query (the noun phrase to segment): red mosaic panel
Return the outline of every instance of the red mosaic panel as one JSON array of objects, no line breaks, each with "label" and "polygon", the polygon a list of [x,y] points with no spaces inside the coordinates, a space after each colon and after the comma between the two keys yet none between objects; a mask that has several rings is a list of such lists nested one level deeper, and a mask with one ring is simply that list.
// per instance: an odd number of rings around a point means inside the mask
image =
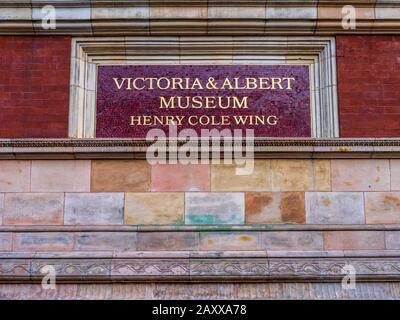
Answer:
[{"label": "red mosaic panel", "polygon": [[[190,128],[200,133],[201,129],[253,129],[256,137],[311,137],[309,73],[308,66],[296,65],[240,65],[214,65],[150,66],[102,66],[98,67],[97,114],[96,137],[122,137],[145,138],[148,131],[153,128],[159,128],[168,133],[168,126],[163,122],[166,116],[182,117],[181,123],[178,123],[178,130]],[[247,78],[269,78],[268,83],[261,88],[260,84],[254,89],[245,89]],[[176,98],[173,108],[161,105],[161,96],[169,102],[171,97],[183,97],[181,103]],[[233,97],[237,97],[242,102],[246,98],[247,108],[234,107]],[[133,79],[165,78],[158,84],[151,85],[151,80],[139,80],[134,88]],[[172,84],[172,78],[189,79],[189,90],[185,80],[181,86]],[[278,117],[278,123],[272,126],[265,120],[272,115]],[[273,78],[282,78],[281,88],[275,82],[275,90],[271,90]],[[211,108],[206,108],[206,96],[215,98],[216,102],[210,104]],[[255,125],[255,116],[264,116],[264,123],[259,122]],[[199,119],[202,115],[212,119],[209,124]],[[200,85],[193,88],[194,79],[199,79]],[[146,126],[144,123],[143,116],[147,116],[150,120]],[[224,84],[228,78],[233,86]],[[228,118],[225,124],[221,123],[224,116]],[[210,78],[216,86],[208,85]],[[289,86],[287,78],[294,78]],[[202,99],[201,103],[195,103],[195,99]],[[156,123],[155,117],[163,121]],[[133,115],[138,122],[132,122]],[[244,123],[237,119],[245,119]]]}]

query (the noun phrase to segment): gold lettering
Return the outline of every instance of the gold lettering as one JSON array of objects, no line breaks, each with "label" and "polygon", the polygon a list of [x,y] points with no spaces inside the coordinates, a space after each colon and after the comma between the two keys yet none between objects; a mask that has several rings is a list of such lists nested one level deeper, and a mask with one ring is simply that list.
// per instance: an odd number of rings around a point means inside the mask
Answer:
[{"label": "gold lettering", "polygon": [[118,78],[113,78],[114,81],[119,91],[120,89],[121,91],[122,86],[124,83],[126,79],[127,78],[123,78],[121,79],[122,81],[119,85],[118,80]]},{"label": "gold lettering", "polygon": [[165,107],[166,109],[170,108],[174,108],[174,103],[175,97],[170,97],[168,101],[168,104],[166,98],[161,96],[160,97],[160,109],[164,108]]}]

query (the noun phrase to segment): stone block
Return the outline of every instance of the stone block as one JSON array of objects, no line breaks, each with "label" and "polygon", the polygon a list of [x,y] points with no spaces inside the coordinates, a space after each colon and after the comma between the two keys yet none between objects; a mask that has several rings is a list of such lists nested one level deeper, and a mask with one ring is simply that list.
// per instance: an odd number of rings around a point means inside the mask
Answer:
[{"label": "stone block", "polygon": [[203,5],[179,6],[150,6],[150,19],[199,19],[204,20],[205,26],[207,22],[207,1],[203,0],[204,4]]},{"label": "stone block", "polygon": [[148,19],[150,10],[147,6],[134,6],[124,7],[114,7],[113,8],[107,7],[108,8],[100,7],[92,7],[92,19]]},{"label": "stone block", "polygon": [[364,196],[365,196],[365,204],[366,224],[383,224],[400,223],[400,192],[366,192]]},{"label": "stone block", "polygon": [[30,190],[31,162],[32,161],[25,160],[0,160],[0,192],[29,192]]},{"label": "stone block", "polygon": [[0,224],[1,226],[3,222],[4,208],[4,203],[5,195],[1,193],[0,194]]},{"label": "stone block", "polygon": [[6,233],[0,233],[0,251],[8,251],[12,250],[12,233],[8,233],[8,232]]},{"label": "stone block", "polygon": [[152,192],[150,193],[127,193],[125,197],[125,213],[124,218],[125,224],[183,224],[184,208],[184,193],[156,193]]},{"label": "stone block", "polygon": [[244,193],[186,193],[185,198],[185,224],[244,224]]},{"label": "stone block", "polygon": [[32,160],[32,182],[31,184],[32,192],[90,192],[90,178],[91,164],[89,160]]},{"label": "stone block", "polygon": [[119,225],[123,224],[124,198],[124,193],[67,193],[65,196],[65,204],[64,223],[68,225]]},{"label": "stone block", "polygon": [[254,193],[246,193],[245,198],[245,203],[246,207],[245,214],[245,220],[248,224],[283,223],[305,223],[305,212],[304,193],[300,192],[256,192]]},{"label": "stone block", "polygon": [[332,191],[390,191],[390,181],[389,160],[379,159],[337,159],[331,161],[332,179]]},{"label": "stone block", "polygon": [[13,250],[16,251],[34,252],[37,251],[70,251],[73,249],[74,241],[73,233],[57,232],[24,232],[14,234],[13,243]]},{"label": "stone block", "polygon": [[400,248],[400,231],[386,231],[385,234],[385,241],[386,249],[391,250],[399,250]]},{"label": "stone block", "polygon": [[392,159],[390,160],[391,180],[391,190],[394,191],[400,191],[400,160],[398,159]]},{"label": "stone block", "polygon": [[249,232],[245,233],[241,232],[201,232],[200,235],[200,250],[213,251],[240,251],[245,250],[249,251],[254,250],[262,250],[263,246],[260,240],[260,232]]},{"label": "stone block", "polygon": [[286,20],[290,19],[301,20],[308,20],[317,18],[317,7],[306,6],[302,7],[301,6],[297,7],[292,6],[290,7],[282,7],[284,6],[276,7],[267,5],[266,10],[266,19],[277,19]]},{"label": "stone block", "polygon": [[190,164],[186,165],[178,164],[157,164],[152,166],[151,171],[151,191],[210,191],[210,166],[203,164],[194,165]]},{"label": "stone block", "polygon": [[269,232],[263,232],[263,242],[265,250],[291,250],[295,251],[318,250],[322,250],[323,244],[322,232],[316,231],[273,231]]},{"label": "stone block", "polygon": [[254,164],[254,169],[252,174],[248,175],[236,175],[236,165],[211,165],[211,191],[271,191],[271,185],[270,176],[268,171],[270,168],[270,160],[255,159]]},{"label": "stone block", "polygon": [[212,4],[209,4],[208,11],[208,19],[218,19],[216,20],[223,19],[250,19],[254,20],[259,19],[265,19],[266,12],[264,11],[265,7],[263,3],[262,6],[250,6],[246,7],[240,6],[212,6]]},{"label": "stone block", "polygon": [[150,185],[151,173],[150,166],[146,160],[92,160],[91,191],[96,192],[139,192],[150,191]]},{"label": "stone block", "polygon": [[375,10],[375,15],[377,20],[385,20],[398,19],[398,18],[400,15],[400,7],[388,6],[386,7],[376,7]]},{"label": "stone block", "polygon": [[366,249],[371,250],[380,249],[384,250],[385,246],[384,231],[325,231],[323,235],[324,239],[324,248],[328,250],[337,249]]},{"label": "stone block", "polygon": [[5,203],[3,221],[3,225],[62,225],[63,221],[64,193],[8,193],[5,197]]},{"label": "stone block", "polygon": [[136,248],[136,232],[80,232],[75,235],[75,239],[74,250],[81,251],[134,251]]},{"label": "stone block", "polygon": [[365,224],[364,207],[364,202],[363,193],[359,192],[306,192],[306,220],[308,224]]},{"label": "stone block", "polygon": [[197,232],[139,232],[137,236],[137,251],[185,251],[198,250],[199,242],[199,236]]},{"label": "stone block", "polygon": [[[325,20],[339,20],[341,21],[344,16],[342,12],[343,7],[341,6],[336,6],[332,7],[326,6],[319,6],[318,9],[318,19]],[[370,20],[374,19],[374,8],[372,4],[370,7],[364,6],[366,7],[355,7],[356,19],[365,20]],[[371,24],[372,26],[372,22],[371,20]]]},{"label": "stone block", "polygon": [[330,180],[330,164],[329,160],[280,159],[278,160],[271,160],[271,179],[272,191],[331,191]]}]

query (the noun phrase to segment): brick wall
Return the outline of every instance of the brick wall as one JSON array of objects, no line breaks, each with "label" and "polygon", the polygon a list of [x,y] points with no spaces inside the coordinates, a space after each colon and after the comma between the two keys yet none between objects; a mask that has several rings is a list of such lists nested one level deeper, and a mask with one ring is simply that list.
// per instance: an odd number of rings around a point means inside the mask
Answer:
[{"label": "brick wall", "polygon": [[68,110],[70,67],[70,37],[50,36],[41,37],[19,36],[1,36],[0,42],[0,138],[67,137],[68,133]]},{"label": "brick wall", "polygon": [[337,36],[338,93],[339,97],[340,123],[340,137],[400,137],[400,36],[364,36]]}]

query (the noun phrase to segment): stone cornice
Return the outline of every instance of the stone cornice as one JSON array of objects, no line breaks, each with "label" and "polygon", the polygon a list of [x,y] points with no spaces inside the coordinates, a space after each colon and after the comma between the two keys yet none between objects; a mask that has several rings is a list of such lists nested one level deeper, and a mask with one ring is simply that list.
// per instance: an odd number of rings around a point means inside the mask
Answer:
[{"label": "stone cornice", "polygon": [[[386,0],[350,0],[345,2],[337,0],[330,1],[326,0],[301,1],[293,0],[210,0],[171,0],[167,1],[153,0],[130,1],[126,0],[4,0],[0,2],[0,34],[19,34],[90,35],[256,35],[286,34],[307,35],[360,34],[369,33],[396,34],[400,32],[400,1]],[[56,8],[57,22],[56,29],[45,30],[41,27],[42,9],[44,5],[52,5]],[[344,5],[352,5],[356,8],[357,20],[356,29],[343,29],[342,24],[342,9]]]},{"label": "stone cornice", "polygon": [[[145,159],[147,148],[151,143],[144,140],[126,139],[0,139],[0,159],[108,159]],[[344,139],[255,139],[254,144],[254,153],[256,158],[400,158],[400,139],[376,139],[372,138]],[[178,147],[185,142],[177,142]]]},{"label": "stone cornice", "polygon": [[277,253],[261,251],[237,251],[235,252],[140,252],[134,254],[124,253],[115,254],[102,252],[60,253],[56,252],[42,253],[6,253],[0,254],[0,283],[21,282],[41,282],[43,275],[40,270],[45,266],[50,265],[55,268],[57,283],[109,283],[117,281],[132,282],[152,281],[157,282],[196,281],[238,281],[242,282],[255,281],[265,282],[274,281],[313,281],[324,282],[341,281],[346,274],[342,267],[349,265],[354,267],[358,281],[400,281],[400,261],[398,252],[387,254],[381,251],[379,256],[372,252],[355,252],[344,255],[339,252],[333,253],[327,252]]}]

